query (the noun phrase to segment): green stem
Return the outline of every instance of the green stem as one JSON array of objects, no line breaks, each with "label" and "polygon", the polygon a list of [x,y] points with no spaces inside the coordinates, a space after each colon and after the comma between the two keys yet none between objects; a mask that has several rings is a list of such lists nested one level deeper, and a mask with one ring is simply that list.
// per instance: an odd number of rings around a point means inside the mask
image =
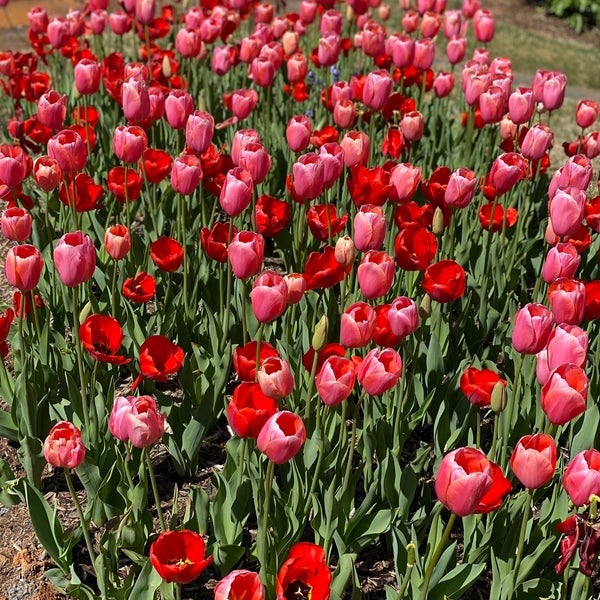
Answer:
[{"label": "green stem", "polygon": [[[225,301],[226,305],[221,342],[220,347],[221,352],[223,351],[229,335],[229,325],[231,309],[231,299],[232,277],[232,270],[231,263],[228,259],[227,264],[227,279]],[[228,247],[231,242],[233,235],[233,218],[230,221],[228,236]]]},{"label": "green stem", "polygon": [[263,583],[267,586],[267,545],[268,537],[267,533],[270,502],[271,498],[275,464],[269,459],[264,482],[265,487],[261,519],[261,526],[258,532],[257,543],[257,549],[259,554],[260,570],[260,577]]},{"label": "green stem", "polygon": [[247,343],[248,339],[247,318],[246,316],[247,302],[247,289],[246,280],[241,280],[242,290],[242,327],[243,343],[244,347]]},{"label": "green stem", "polygon": [[519,569],[521,564],[525,538],[526,531],[533,497],[533,490],[529,489],[528,488],[526,500],[521,523],[515,565],[513,571],[511,583],[511,592],[508,597],[512,597],[518,580]]},{"label": "green stem", "polygon": [[238,471],[237,475],[236,488],[240,489],[239,488],[242,482],[244,470],[245,458],[247,443],[246,438],[241,438],[240,443],[239,457],[238,466]]},{"label": "green stem", "polygon": [[29,295],[31,303],[31,308],[34,319],[34,323],[37,336],[39,341],[41,339],[41,332],[38,315],[38,312],[35,301],[35,295],[33,290],[29,290]]},{"label": "green stem", "polygon": [[157,514],[162,532],[164,532],[167,530],[164,517],[162,510],[160,497],[156,479],[150,455],[149,447],[144,448],[144,452],[146,459],[148,471],[155,500]]},{"label": "green stem", "polygon": [[346,467],[342,487],[341,498],[345,495],[348,486],[352,468],[352,464],[356,441],[356,435],[357,423],[361,404],[367,392],[363,391],[356,404],[353,415],[350,442],[347,458]]},{"label": "green stem", "polygon": [[111,287],[111,300],[112,316],[116,319],[118,319],[117,310],[117,297],[116,293],[117,273],[117,261],[114,261],[114,267],[112,276]]},{"label": "green stem", "polygon": [[259,380],[258,379],[258,373],[260,366],[260,353],[265,325],[265,323],[261,323],[258,330],[257,335],[257,342],[255,360],[255,381]]},{"label": "green stem", "polygon": [[426,600],[430,581],[435,567],[443,551],[448,539],[456,518],[456,513],[452,513],[445,528],[442,536],[428,564],[423,583],[421,587],[421,593],[418,600]]},{"label": "green stem", "polygon": [[515,405],[516,396],[519,386],[520,376],[523,365],[524,364],[525,354],[521,353],[513,382],[513,388],[509,399],[506,413],[507,415],[505,422],[504,432],[502,446],[502,453],[500,459],[500,463],[503,471],[505,470],[507,457],[506,456],[508,445],[509,434],[512,422]]},{"label": "green stem", "polygon": [[[311,399],[315,380],[319,354],[320,352],[314,351],[313,361],[312,363],[308,386],[307,391],[306,401],[304,415],[304,419],[305,423],[308,419],[310,414]],[[312,329],[314,332],[314,324]]]},{"label": "green stem", "polygon": [[21,369],[21,373],[25,367],[25,342],[23,332],[23,327],[25,308],[25,295],[22,291],[20,301],[20,306],[18,326],[19,346],[20,353]]},{"label": "green stem", "polygon": [[85,376],[83,360],[83,352],[79,338],[79,308],[78,287],[77,285],[72,288],[73,316],[73,321],[72,338],[76,348],[77,360],[80,382],[80,387],[82,400],[83,420],[87,432],[88,440],[91,433],[88,403],[87,398],[87,392],[85,382]]},{"label": "green stem", "polygon": [[499,426],[501,415],[497,413],[495,413],[493,433],[492,443],[489,455],[494,460],[496,450],[497,440],[498,440]]}]

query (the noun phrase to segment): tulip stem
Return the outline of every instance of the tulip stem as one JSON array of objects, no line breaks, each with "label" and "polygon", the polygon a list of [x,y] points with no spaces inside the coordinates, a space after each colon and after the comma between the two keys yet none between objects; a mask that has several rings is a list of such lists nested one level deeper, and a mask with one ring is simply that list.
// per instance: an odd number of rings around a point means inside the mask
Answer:
[{"label": "tulip stem", "polygon": [[19,342],[20,357],[21,365],[21,373],[25,367],[25,346],[23,332],[23,326],[25,307],[25,296],[23,291],[21,294],[19,312],[18,330]]},{"label": "tulip stem", "polygon": [[528,488],[522,519],[519,536],[515,565],[513,572],[511,583],[511,592],[508,597],[512,597],[517,583],[519,571],[522,559],[525,537],[529,515],[533,498],[533,490]]},{"label": "tulip stem", "polygon": [[117,310],[116,283],[117,281],[117,261],[114,261],[114,266],[112,279],[111,286],[111,298],[112,316],[116,319],[118,319]]},{"label": "tulip stem", "polygon": [[502,452],[500,458],[500,462],[503,472],[506,466],[506,455],[508,447],[508,440],[514,411],[516,395],[518,390],[521,371],[524,363],[525,353],[521,353],[515,374],[511,394],[508,403],[507,418],[504,423],[505,427],[503,429]]},{"label": "tulip stem", "polygon": [[421,593],[418,600],[426,600],[430,581],[435,567],[443,551],[448,539],[456,518],[456,514],[452,513],[445,528],[442,536],[428,564],[423,583],[421,587]]},{"label": "tulip stem", "polygon": [[255,360],[255,381],[259,380],[258,379],[258,373],[260,366],[260,354],[265,325],[265,323],[261,323],[258,330],[257,337],[257,342]]},{"label": "tulip stem", "polygon": [[343,481],[341,497],[344,496],[348,486],[352,468],[353,457],[355,448],[357,423],[359,415],[360,407],[367,392],[363,391],[356,404],[353,415],[350,442],[347,459],[345,472]]},{"label": "tulip stem", "polygon": [[[224,314],[222,337],[220,347],[221,352],[224,350],[225,342],[228,337],[229,331],[229,325],[231,309],[231,298],[232,276],[232,270],[231,263],[228,259],[227,264],[227,280],[225,300],[226,304],[225,315]],[[227,242],[228,248],[233,236],[233,217],[230,220]]]},{"label": "tulip stem", "polygon": [[177,583],[174,584],[175,588],[175,599],[177,600],[181,600],[182,597],[181,592],[181,585]]},{"label": "tulip stem", "polygon": [[264,585],[267,585],[267,542],[268,538],[267,534],[269,510],[272,491],[275,464],[269,459],[265,476],[265,491],[264,495],[261,519],[261,526],[258,532],[257,543],[257,550],[259,555],[260,569],[260,577]]},{"label": "tulip stem", "polygon": [[248,338],[247,322],[246,311],[247,300],[246,296],[247,292],[246,280],[241,280],[242,292],[242,329],[243,343],[244,347],[247,344]]},{"label": "tulip stem", "polygon": [[155,500],[157,514],[162,532],[168,531],[167,530],[164,517],[162,510],[160,496],[150,454],[149,448],[148,446],[144,448],[144,452],[148,468],[148,471]]},{"label": "tulip stem", "polygon": [[[83,534],[92,567],[98,580],[100,580],[100,574],[104,579],[105,573],[98,573],[96,570],[96,556],[89,532],[87,523],[82,508],[75,491],[69,468],[64,467],[65,478],[74,504],[80,521]],[[106,599],[106,583],[103,579],[103,583],[101,589],[102,598]]]},{"label": "tulip stem", "polygon": [[80,382],[81,395],[82,399],[83,420],[88,440],[91,433],[87,395],[85,383],[85,378],[82,349],[79,337],[79,303],[78,284],[72,287],[73,307],[73,321],[72,338],[76,348],[77,360]]},{"label": "tulip stem", "polygon": [[[307,391],[306,401],[304,415],[304,419],[305,423],[308,419],[310,414],[311,399],[316,375],[317,366],[318,362],[319,352],[315,350],[314,353],[309,380]],[[313,331],[314,331],[314,326],[312,327]]]},{"label": "tulip stem", "polygon": [[499,428],[499,424],[501,415],[500,413],[494,413],[495,415],[493,433],[491,449],[490,448],[489,456],[493,459],[495,455],[496,447],[498,439]]},{"label": "tulip stem", "polygon": [[29,295],[31,303],[31,308],[34,319],[35,330],[39,341],[42,338],[38,315],[35,300],[35,295],[33,290],[29,290]]}]

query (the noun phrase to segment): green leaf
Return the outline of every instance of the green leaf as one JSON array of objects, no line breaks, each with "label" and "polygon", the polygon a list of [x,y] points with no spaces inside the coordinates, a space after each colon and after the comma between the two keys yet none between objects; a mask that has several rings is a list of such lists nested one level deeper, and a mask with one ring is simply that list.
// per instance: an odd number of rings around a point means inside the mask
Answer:
[{"label": "green leaf", "polygon": [[340,556],[338,565],[333,575],[331,586],[331,600],[342,600],[349,581],[355,570],[355,566],[356,554],[347,553]]},{"label": "green leaf", "polygon": [[461,564],[456,567],[446,574],[433,589],[431,589],[428,595],[428,599],[433,600],[444,600],[444,598],[453,599],[461,598],[463,593],[471,587],[483,572],[485,568],[485,564]]},{"label": "green leaf", "polygon": [[145,563],[130,593],[128,600],[154,600],[156,591],[163,581],[161,577],[153,567],[149,559],[146,559]]}]

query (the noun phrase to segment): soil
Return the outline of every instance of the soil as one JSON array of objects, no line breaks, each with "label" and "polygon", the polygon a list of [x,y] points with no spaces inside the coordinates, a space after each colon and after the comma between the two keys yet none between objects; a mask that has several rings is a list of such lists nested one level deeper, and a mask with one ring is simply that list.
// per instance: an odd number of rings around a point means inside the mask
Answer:
[{"label": "soil", "polygon": [[[27,508],[22,504],[7,508],[0,505],[0,600],[67,600],[66,596],[57,592],[44,576],[44,571],[53,566],[47,554],[38,541],[29,519]],[[550,32],[557,40],[575,38],[581,43],[595,48],[600,47],[600,29],[596,28],[577,35],[567,23],[556,18],[548,16],[531,1],[517,0],[495,0],[487,3],[492,9],[496,20],[510,22],[526,30]],[[34,0],[12,0],[7,7],[0,9],[0,49],[6,48],[27,50],[27,10],[41,3]],[[363,586],[363,598],[385,598],[384,586],[395,582],[392,562],[376,549],[368,555],[359,559],[358,568]],[[63,480],[48,471],[44,480],[44,492],[50,503],[57,503],[58,513],[66,529],[70,528],[78,521]],[[24,473],[17,458],[16,448],[5,439],[0,438],[0,457],[10,465],[17,477]],[[12,304],[12,292],[4,278],[3,259],[7,249],[6,244],[0,243],[0,304]],[[81,7],[81,1],[44,0],[42,4],[51,16],[64,15],[69,6]],[[156,456],[158,476],[169,468],[165,449],[158,448]],[[189,590],[196,598],[213,596],[208,590],[213,587],[215,582],[203,580],[203,590]],[[579,97],[595,97],[600,94],[600,90],[577,90]],[[202,480],[208,485],[211,469],[207,468],[198,477],[197,483]],[[212,453],[218,454],[220,443],[222,448],[223,441],[215,440],[212,445]],[[475,590],[470,597],[475,598],[485,597]],[[185,487],[179,496],[185,495]]]}]

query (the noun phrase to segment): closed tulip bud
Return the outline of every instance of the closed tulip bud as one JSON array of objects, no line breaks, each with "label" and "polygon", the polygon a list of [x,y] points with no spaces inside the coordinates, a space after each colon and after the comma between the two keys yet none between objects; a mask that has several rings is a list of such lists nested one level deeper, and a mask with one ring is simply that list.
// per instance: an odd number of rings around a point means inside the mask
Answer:
[{"label": "closed tulip bud", "polygon": [[156,8],[156,0],[136,0],[135,5],[135,16],[137,20],[141,23],[145,25],[150,25],[153,21]]},{"label": "closed tulip bud", "polygon": [[486,9],[478,9],[473,18],[473,28],[476,40],[482,43],[487,43],[492,40],[495,32],[495,22],[491,12]]},{"label": "closed tulip bud", "polygon": [[257,438],[257,447],[262,452],[275,464],[282,464],[292,459],[298,452],[304,443],[306,438],[306,430],[303,421],[299,416],[289,411],[279,411],[269,418],[261,430]]},{"label": "closed tulip bud", "polygon": [[186,123],[186,144],[195,154],[202,154],[207,151],[211,144],[214,132],[215,123],[214,118],[210,113],[197,110],[190,114]]},{"label": "closed tulip bud", "polygon": [[286,129],[286,140],[290,149],[294,152],[299,152],[305,149],[309,144],[312,126],[309,118],[304,115],[296,115],[289,120]]},{"label": "closed tulip bud", "polygon": [[122,105],[125,118],[130,121],[137,122],[143,121],[149,116],[151,107],[149,93],[148,89],[144,80],[131,77],[124,82],[122,88]]},{"label": "closed tulip bud", "polygon": [[422,114],[418,111],[412,111],[405,113],[400,122],[400,128],[405,139],[410,142],[417,141],[423,136],[424,130],[424,119]]},{"label": "closed tulip bud", "polygon": [[431,315],[432,309],[432,302],[431,298],[429,294],[425,294],[422,299],[418,309],[418,313],[420,318],[424,321]]},{"label": "closed tulip bud", "polygon": [[508,101],[508,109],[511,120],[516,124],[523,124],[528,122],[531,118],[535,109],[535,100],[532,88],[517,87],[510,95]]},{"label": "closed tulip bud", "polygon": [[364,252],[371,250],[378,250],[383,243],[386,232],[386,221],[382,208],[372,205],[363,205],[355,216],[354,223],[354,245],[359,251]]},{"label": "closed tulip bud", "polygon": [[174,159],[171,172],[171,186],[177,192],[184,195],[191,195],[198,186],[203,175],[200,160],[195,154],[184,154]]},{"label": "closed tulip bud", "polygon": [[22,242],[28,239],[31,234],[32,224],[32,216],[26,209],[15,206],[6,209],[3,213],[0,222],[3,235],[8,239],[12,241]]},{"label": "closed tulip bud", "polygon": [[33,168],[33,175],[34,179],[40,188],[46,192],[50,192],[58,186],[62,177],[62,173],[58,163],[55,159],[49,156],[41,156],[35,160]]},{"label": "closed tulip bud", "polygon": [[429,38],[423,38],[425,39],[416,40],[414,46],[414,52],[413,65],[417,70],[426,71],[431,68],[432,65],[435,58],[435,43],[433,39]]},{"label": "closed tulip bud", "polygon": [[264,257],[264,239],[262,235],[247,231],[239,231],[233,238],[228,247],[228,255],[234,275],[240,279],[245,279],[257,274],[261,269]]},{"label": "closed tulip bud", "polygon": [[82,463],[85,457],[86,450],[82,440],[81,432],[76,426],[69,422],[65,421],[61,421],[53,426],[44,442],[43,448],[44,456],[47,462],[55,467],[76,468]]},{"label": "closed tulip bud", "polygon": [[117,224],[108,228],[105,233],[104,244],[106,251],[113,260],[120,260],[127,255],[131,247],[131,238],[128,228],[121,224]]},{"label": "closed tulip bud", "polygon": [[494,413],[499,414],[504,411],[507,403],[506,382],[498,381],[494,386],[491,393],[490,398],[490,406]]},{"label": "closed tulip bud", "polygon": [[355,248],[354,243],[349,236],[345,236],[338,239],[335,246],[335,258],[337,262],[345,267],[351,266],[354,262],[355,256]]},{"label": "closed tulip bud", "polygon": [[249,75],[256,84],[261,87],[269,87],[273,82],[276,72],[274,64],[270,59],[265,56],[257,56],[250,64],[250,68]]},{"label": "closed tulip bud", "polygon": [[321,66],[332,66],[336,64],[341,50],[341,43],[339,35],[336,33],[327,33],[320,38],[317,48],[317,57]]},{"label": "closed tulip bud", "polygon": [[590,127],[596,120],[600,111],[598,103],[591,100],[581,100],[578,104],[576,110],[576,124],[583,129]]},{"label": "closed tulip bud", "polygon": [[466,52],[467,44],[467,39],[464,37],[460,37],[453,39],[449,40],[446,47],[446,55],[450,64],[455,65],[461,62],[464,58]]},{"label": "closed tulip bud", "polygon": [[531,303],[526,305],[515,314],[515,322],[512,335],[512,345],[518,353],[535,354],[545,347],[551,333],[553,324],[552,314],[545,306],[540,304]]},{"label": "closed tulip bud", "polygon": [[315,383],[318,394],[324,403],[329,406],[336,406],[349,397],[353,390],[356,378],[356,368],[352,359],[338,356],[330,356],[324,362],[318,373]]},{"label": "closed tulip bud", "polygon": [[311,342],[311,346],[313,350],[317,353],[321,351],[327,342],[329,323],[327,316],[323,315],[317,324]]},{"label": "closed tulip bud", "polygon": [[418,308],[413,300],[404,296],[396,298],[392,303],[388,312],[388,318],[391,330],[400,340],[415,332],[419,325],[419,319]]},{"label": "closed tulip bud", "polygon": [[541,391],[541,407],[552,424],[563,425],[584,412],[586,408],[589,381],[583,369],[575,364],[562,364],[551,372]]},{"label": "closed tulip bud", "polygon": [[177,33],[175,41],[175,48],[180,55],[185,58],[196,58],[200,53],[202,45],[202,40],[198,31],[192,28],[181,28]]},{"label": "closed tulip bud", "polygon": [[46,9],[39,7],[34,7],[28,11],[27,16],[29,24],[31,31],[37,34],[42,34],[46,33],[48,26],[49,22],[49,18]]},{"label": "closed tulip bud", "polygon": [[432,223],[432,231],[436,236],[440,236],[443,232],[445,228],[445,224],[444,215],[442,210],[438,205],[434,212]]},{"label": "closed tulip bud", "polygon": [[193,100],[190,94],[181,90],[174,89],[169,93],[165,100],[165,114],[168,124],[175,129],[181,129],[185,128],[188,119],[194,110],[194,105]]},{"label": "closed tulip bud", "polygon": [[563,478],[563,485],[572,502],[577,506],[582,506],[590,503],[592,495],[600,496],[600,452],[595,449],[590,449],[579,452],[570,462],[565,471]]},{"label": "closed tulip bud", "polygon": [[235,117],[241,120],[247,118],[257,105],[258,99],[258,93],[252,89],[243,89],[232,92],[231,97],[231,110]]},{"label": "closed tulip bud", "polygon": [[512,488],[509,482],[504,476],[500,467],[491,461],[478,449],[466,447],[457,449],[444,456],[436,474],[435,489],[438,499],[450,510],[457,515],[462,517],[474,514],[488,513],[499,508],[503,498]]},{"label": "closed tulip bud", "polygon": [[365,298],[371,299],[383,296],[388,292],[392,284],[395,272],[395,260],[385,252],[381,251],[370,250],[363,257],[357,271],[357,276],[361,292]]},{"label": "closed tulip bud", "polygon": [[26,244],[22,244],[10,248],[6,256],[5,263],[5,273],[9,284],[17,288],[22,292],[31,290],[36,287],[39,281],[44,264],[42,256],[39,250],[32,245]]},{"label": "closed tulip bud", "polygon": [[391,56],[395,66],[399,68],[405,68],[410,66],[413,64],[414,56],[414,40],[408,36],[401,34],[393,43]]},{"label": "closed tulip bud", "polygon": [[54,135],[48,142],[47,148],[48,154],[51,158],[55,159],[63,174],[79,171],[84,168],[87,161],[87,150],[86,145],[79,134],[70,129],[65,129]]},{"label": "closed tulip bud", "polygon": [[315,153],[308,153],[299,157],[293,166],[293,188],[295,195],[303,200],[312,200],[318,197],[322,192],[324,188],[324,165],[320,156]]},{"label": "closed tulip bud", "polygon": [[541,123],[537,123],[528,130],[521,145],[521,152],[525,158],[532,160],[540,160],[550,148],[553,140],[553,133],[547,125]]},{"label": "closed tulip bud", "polygon": [[262,362],[257,374],[257,379],[263,393],[270,398],[279,399],[291,394],[294,388],[294,378],[289,363],[279,357],[269,357]]},{"label": "closed tulip bud", "polygon": [[96,258],[95,249],[93,243],[89,237],[85,235],[80,231],[64,234],[60,239],[55,248],[53,254],[54,262],[59,274],[62,284],[73,287],[88,280],[93,274],[96,264]]}]

